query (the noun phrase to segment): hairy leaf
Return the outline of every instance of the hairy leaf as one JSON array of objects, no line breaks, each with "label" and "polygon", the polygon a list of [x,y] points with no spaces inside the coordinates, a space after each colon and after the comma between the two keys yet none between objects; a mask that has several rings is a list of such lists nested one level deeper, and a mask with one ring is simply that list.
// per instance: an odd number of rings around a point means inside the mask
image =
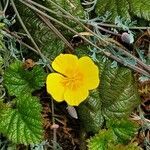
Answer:
[{"label": "hairy leaf", "polygon": [[[130,148],[132,150],[132,148],[136,148],[137,146],[133,145],[127,145],[130,139],[134,136],[137,130],[137,125],[127,120],[113,120],[113,123],[110,124],[112,125],[108,127],[108,130],[100,130],[100,132],[90,139],[88,140],[88,144],[89,150],[117,150],[119,144],[120,147],[125,150],[128,148]],[[126,146],[122,144],[126,144],[127,146]],[[114,149],[115,148],[117,149]]]},{"label": "hairy leaf", "polygon": [[[17,1],[16,0],[16,5],[24,23],[37,44],[44,55],[51,59],[53,59],[58,55],[64,51],[65,47],[65,45],[63,41],[50,29],[47,26],[36,14],[36,13],[32,11],[29,8],[22,4]],[[70,1],[62,0],[52,0],[55,2],[63,8],[67,10],[67,12],[68,12],[76,16],[77,17],[83,17],[84,12],[80,2],[79,0],[68,0]],[[57,19],[66,24],[70,27],[76,29],[80,32],[82,29],[78,24],[71,21],[71,19],[67,19],[61,16],[60,14],[62,14],[60,10],[53,5],[49,0],[42,1],[38,0],[34,0],[39,3],[40,3],[46,7],[53,10],[54,11],[58,14],[57,16],[51,13],[50,12],[50,16],[52,16],[56,19]],[[65,39],[70,40],[73,34],[69,34],[71,33],[67,30],[69,29],[64,28],[58,24],[54,22],[50,22],[67,38]]]},{"label": "hairy leaf", "polygon": [[4,83],[7,88],[9,92],[9,94],[19,96],[23,94],[29,93],[33,91],[41,88],[45,83],[45,79],[46,75],[42,67],[38,66],[33,67],[33,69],[31,71],[27,70],[23,67],[23,63],[19,61],[14,62],[16,63],[11,64],[7,70],[5,71],[4,78]]},{"label": "hairy leaf", "polygon": [[143,18],[147,20],[150,20],[150,5],[149,0],[106,0],[108,1],[102,0],[98,0],[97,2],[96,9],[96,13],[101,16],[102,15],[104,15],[108,10],[111,14],[111,20],[114,21],[115,17],[120,16],[124,18],[129,19],[130,19],[132,14],[133,15]]},{"label": "hairy leaf", "polygon": [[24,95],[22,95],[22,96],[15,99],[14,98],[14,103],[10,108],[10,105],[4,104],[6,105],[5,109],[4,106],[0,111],[0,132],[7,136],[9,139],[15,143],[22,144],[29,144],[38,143],[42,141],[43,137],[42,119],[41,112],[41,106],[39,102],[39,99],[28,94]]},{"label": "hairy leaf", "polygon": [[121,119],[122,120],[110,120],[108,123],[108,129],[111,129],[116,136],[117,137],[117,141],[120,143],[126,144],[130,141],[128,140],[131,140],[137,131],[138,129],[138,125],[134,123],[129,120],[125,120]]},{"label": "hairy leaf", "polygon": [[4,29],[2,28],[6,25],[5,24],[0,22],[0,29]]},{"label": "hairy leaf", "polygon": [[[84,13],[83,8],[81,4],[80,0],[51,0],[60,6],[72,15],[79,18],[84,18]],[[79,30],[77,31],[79,32],[83,30],[79,25],[70,19],[66,19],[60,15],[56,15],[58,16],[54,16],[56,17],[64,23],[75,29]],[[44,5],[47,5],[45,6],[52,9],[59,14],[63,14],[62,11],[60,11],[57,7],[52,4],[50,0],[46,0]],[[67,32],[69,31],[64,31]],[[63,30],[62,31],[63,33]]]},{"label": "hairy leaf", "polygon": [[149,0],[128,0],[129,6],[130,4],[130,9],[131,13],[137,16],[145,19],[150,21],[150,4]]},{"label": "hairy leaf", "polygon": [[[113,119],[117,119],[126,118],[139,103],[139,97],[136,84],[131,70],[130,70],[125,67],[120,66],[113,68],[111,68],[111,63],[113,62],[109,60],[98,54],[97,58],[98,62],[97,65],[99,66],[100,74],[100,84],[98,88],[92,92],[85,102],[81,104],[78,108],[78,114],[82,124],[83,128],[88,132],[98,132],[101,126],[102,128],[105,119],[106,122]],[[89,55],[89,51],[86,49],[77,49],[76,52],[79,56],[88,55]]]},{"label": "hairy leaf", "polygon": [[88,140],[88,150],[107,150],[108,148],[108,142],[110,143],[114,143],[115,141],[115,137],[113,133],[113,132],[106,130],[101,130],[100,132],[93,137]]},{"label": "hairy leaf", "polygon": [[85,130],[90,132],[91,131],[95,133],[99,130],[100,126],[102,126],[104,121],[104,118],[102,114],[101,107],[101,103],[99,94],[98,90],[93,90],[88,98],[88,102],[84,103],[86,104],[81,104],[78,108],[79,117],[81,124],[81,125]]},{"label": "hairy leaf", "polygon": [[[131,143],[127,145],[120,144],[116,145],[110,144],[108,146],[108,150],[141,150],[143,149],[139,147],[137,143]],[[97,150],[98,150],[98,149],[97,148]]]},{"label": "hairy leaf", "polygon": [[63,52],[65,45],[52,30],[49,29],[44,22],[40,20],[40,19],[31,9],[17,1],[16,3],[17,7],[18,10],[21,16],[23,21],[36,43],[39,47],[42,53],[46,56],[51,59],[53,59],[58,55]]}]

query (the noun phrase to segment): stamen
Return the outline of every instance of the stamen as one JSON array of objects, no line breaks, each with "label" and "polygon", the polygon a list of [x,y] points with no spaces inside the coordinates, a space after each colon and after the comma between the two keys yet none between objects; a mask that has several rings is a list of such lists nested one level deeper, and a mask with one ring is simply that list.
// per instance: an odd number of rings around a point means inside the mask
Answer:
[{"label": "stamen", "polygon": [[83,75],[79,72],[75,72],[74,75],[73,73],[71,77],[64,77],[64,80],[62,82],[63,86],[70,89],[75,89],[79,87],[82,83],[83,79]]}]

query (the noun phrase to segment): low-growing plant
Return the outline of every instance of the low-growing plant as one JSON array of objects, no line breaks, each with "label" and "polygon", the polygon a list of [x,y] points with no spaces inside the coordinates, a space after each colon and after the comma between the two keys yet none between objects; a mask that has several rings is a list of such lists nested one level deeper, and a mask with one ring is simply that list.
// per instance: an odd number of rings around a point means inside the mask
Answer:
[{"label": "low-growing plant", "polygon": [[[149,80],[150,74],[150,68],[148,64],[149,56],[149,51],[145,52],[141,51],[147,47],[147,44],[137,47],[139,40],[136,39],[139,33],[137,30],[141,30],[150,29],[147,27],[139,27],[136,21],[143,20],[145,25],[149,24],[150,16],[150,6],[148,0],[116,0],[117,1],[110,0],[106,1],[102,0],[81,1],[77,0],[42,0],[44,1],[36,0],[2,0],[0,3],[0,134],[0,148],[5,149],[16,149],[21,143],[27,148],[41,150],[51,149],[58,150],[63,149],[61,144],[57,139],[57,133],[59,128],[63,129],[71,139],[73,144],[72,136],[69,134],[70,128],[66,128],[67,124],[57,118],[60,115],[55,115],[55,110],[62,112],[66,106],[71,116],[79,120],[80,131],[86,135],[84,139],[78,137],[80,142],[87,142],[82,150],[88,148],[90,150],[140,150],[139,142],[135,137],[141,128],[143,133],[149,130],[146,119],[136,110],[141,102],[138,89],[137,78],[142,81]],[[47,110],[48,115],[43,115],[43,104],[49,93],[48,99],[51,103],[51,110]],[[141,118],[129,118],[133,111],[138,114]],[[45,121],[53,133],[46,133]],[[144,124],[138,124],[134,120],[143,120]],[[58,123],[62,123],[65,127],[61,128]],[[50,123],[44,117],[49,116]],[[53,137],[49,141],[47,134]],[[57,105],[58,101],[61,109]],[[146,144],[150,143],[146,141]]]}]

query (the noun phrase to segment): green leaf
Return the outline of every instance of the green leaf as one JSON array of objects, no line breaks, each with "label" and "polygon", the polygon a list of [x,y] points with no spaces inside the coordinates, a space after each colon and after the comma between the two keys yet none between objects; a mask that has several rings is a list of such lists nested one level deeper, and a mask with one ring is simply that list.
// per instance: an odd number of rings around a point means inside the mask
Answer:
[{"label": "green leaf", "polygon": [[19,96],[27,93],[31,93],[32,91],[37,90],[44,86],[45,82],[46,75],[42,67],[38,66],[33,67],[33,69],[31,71],[27,70],[23,67],[23,63],[20,61],[16,61],[15,63],[11,64],[7,70],[5,71],[4,78],[4,83],[7,88],[9,92],[9,94]]},{"label": "green leaf", "polygon": [[93,137],[88,140],[88,150],[108,150],[108,144],[110,143],[114,143],[115,141],[116,140],[114,135],[113,132],[112,132],[109,130],[101,130],[100,132]]},{"label": "green leaf", "polygon": [[0,22],[0,30],[4,28],[5,24]]},{"label": "green leaf", "polygon": [[[47,26],[33,11],[24,5],[17,1],[16,2],[17,8],[21,16],[24,23],[28,29],[32,36],[35,41],[44,55],[49,58],[53,60],[54,58],[64,51],[65,47],[65,45],[63,41],[50,29]],[[79,0],[68,0],[70,1],[62,0],[52,0],[55,2],[63,8],[67,10],[67,12],[68,12],[77,17],[83,18],[84,13],[83,9]],[[68,25],[70,27],[74,29],[79,32],[83,31],[83,29],[76,23],[72,21],[70,20],[72,19],[67,19],[61,16],[62,12],[57,8],[48,0],[43,1],[37,0],[36,1],[36,2],[41,4],[48,8],[53,10],[54,11],[58,14],[57,16],[51,13],[49,15]],[[65,28],[61,26],[54,22],[52,22],[55,27],[63,34],[68,41],[71,39],[73,34]]]},{"label": "green leaf", "polygon": [[98,109],[101,107],[101,101],[99,100],[100,98],[98,90],[93,90],[92,92],[91,90],[90,96],[88,98],[88,102],[84,104],[81,104],[78,108],[79,117],[82,128],[86,130],[84,131],[88,131],[91,132],[91,131],[95,133],[98,131],[99,131],[100,126],[102,126],[104,121],[104,118],[102,114],[102,111]]},{"label": "green leaf", "polygon": [[[104,117],[108,120],[112,118],[121,118],[125,116],[128,116],[132,111],[139,103],[139,97],[137,89],[136,83],[133,76],[132,71],[124,67],[120,67],[120,66],[115,68],[111,68],[111,62],[107,61],[104,69],[102,73],[101,74],[101,78],[100,76],[101,81],[99,89],[100,99],[101,99],[102,107],[101,107]],[[103,62],[98,62],[101,63]]]},{"label": "green leaf", "polygon": [[118,144],[118,145],[109,144],[108,146],[108,150],[141,150],[143,149],[139,147],[137,143],[131,143],[127,145]]},{"label": "green leaf", "polygon": [[[31,9],[17,1],[16,0],[16,5],[22,19],[25,25],[29,31],[31,35],[37,44],[44,56],[49,57],[47,58],[53,59],[58,55],[64,51],[65,45],[61,39],[56,35],[55,34],[52,30],[48,28],[46,24],[41,20],[40,19]],[[25,32],[21,30],[20,32]],[[28,43],[30,42],[28,41],[27,41]]]},{"label": "green leaf", "polygon": [[108,129],[111,129],[116,136],[117,137],[117,141],[120,143],[127,144],[129,141],[130,140],[133,138],[138,129],[138,125],[133,122],[129,120],[125,120],[121,119],[123,120],[110,120],[107,125]]},{"label": "green leaf", "polygon": [[[117,150],[119,144],[120,148],[122,147],[122,149],[120,150],[128,150],[127,148],[131,149],[137,147],[137,144],[136,146],[131,144],[132,145],[127,145],[130,139],[133,138],[137,130],[137,127],[135,123],[131,122],[128,120],[112,120],[109,125],[108,128],[108,130],[100,130],[100,132],[90,139],[88,141],[88,146],[89,150]],[[123,145],[124,143],[125,145]],[[126,144],[127,146],[125,146]]]},{"label": "green leaf", "polygon": [[[99,68],[100,72],[100,84],[98,88],[96,90],[92,91],[90,95],[85,102],[81,103],[81,104],[78,108],[78,112],[79,118],[84,129],[88,132],[94,132],[94,133],[98,132],[105,122],[105,121],[108,122],[109,120],[127,118],[129,115],[133,110],[139,104],[140,100],[137,89],[136,83],[133,76],[132,71],[125,67],[120,66],[113,68],[111,68],[112,61],[108,59],[107,59],[103,56],[99,55],[98,54],[97,59],[99,61],[97,64]],[[88,55],[90,54],[88,50],[83,48],[84,49],[76,49],[76,53],[80,55],[78,56]]]},{"label": "green leaf", "polygon": [[120,16],[126,19],[130,19],[132,14],[133,15],[143,18],[147,20],[150,20],[150,5],[149,0],[106,0],[108,1],[102,0],[98,0],[97,3],[96,8],[96,12],[98,16],[104,15],[108,10],[111,14],[110,18],[113,22],[115,18],[115,17]]},{"label": "green leaf", "polygon": [[0,132],[7,136],[9,139],[15,143],[20,144],[33,144],[41,142],[43,140],[43,136],[42,119],[41,112],[42,108],[39,102],[39,99],[28,94],[24,95],[22,95],[22,96],[13,100],[15,103],[11,105],[5,104],[6,105],[5,109],[4,106],[0,111]]},{"label": "green leaf", "polygon": [[132,14],[133,14],[141,18],[143,18],[149,21],[150,21],[150,1],[148,0],[128,0],[128,2],[130,6],[131,10],[130,10]]},{"label": "green leaf", "polygon": [[[54,2],[60,6],[72,15],[78,18],[83,18],[84,20],[84,11],[80,0],[53,0],[53,2]],[[56,19],[57,18],[62,22],[66,24],[70,27],[74,29],[79,32],[83,31],[83,28],[75,22],[70,19],[66,19],[60,15],[55,16]],[[49,8],[53,10],[59,14],[63,14],[62,11],[61,11],[48,0],[47,0],[42,4]],[[61,32],[65,34],[66,35],[70,35],[70,31],[66,30],[67,29],[62,28]],[[54,16],[53,14],[50,15],[53,15]]]},{"label": "green leaf", "polygon": [[9,105],[7,105],[3,103],[3,99],[0,99],[0,110],[7,108]]}]

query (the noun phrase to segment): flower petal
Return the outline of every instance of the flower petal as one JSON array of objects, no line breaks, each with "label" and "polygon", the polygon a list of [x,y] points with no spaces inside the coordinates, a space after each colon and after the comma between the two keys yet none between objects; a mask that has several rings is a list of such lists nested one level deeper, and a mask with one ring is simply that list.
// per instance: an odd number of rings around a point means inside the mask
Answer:
[{"label": "flower petal", "polygon": [[86,88],[82,87],[79,88],[75,90],[67,89],[66,90],[64,96],[64,98],[68,105],[73,106],[77,106],[88,97],[89,93],[89,92]]},{"label": "flower petal", "polygon": [[52,66],[54,70],[66,76],[69,76],[72,71],[75,70],[78,65],[78,60],[77,56],[70,54],[60,54],[60,55],[56,57],[54,61],[52,62]]},{"label": "flower petal", "polygon": [[64,93],[65,89],[61,83],[64,77],[61,75],[57,73],[52,73],[47,76],[46,85],[47,91],[56,101],[60,102],[64,100]]},{"label": "flower petal", "polygon": [[99,70],[98,68],[94,63],[91,58],[90,58],[86,56],[85,57],[81,57],[79,60],[79,67],[82,72],[82,73],[84,76],[84,83],[86,87],[90,90],[94,89],[98,87],[100,81],[99,80]]}]

